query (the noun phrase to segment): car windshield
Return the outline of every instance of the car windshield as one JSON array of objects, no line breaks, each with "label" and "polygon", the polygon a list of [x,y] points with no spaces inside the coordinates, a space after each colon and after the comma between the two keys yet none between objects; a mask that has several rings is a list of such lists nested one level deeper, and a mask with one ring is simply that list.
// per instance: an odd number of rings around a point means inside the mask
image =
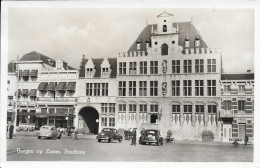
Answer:
[{"label": "car windshield", "polygon": [[103,130],[102,128],[102,132],[115,132],[116,134],[117,130],[115,129],[104,128]]},{"label": "car windshield", "polygon": [[52,128],[50,127],[41,127],[42,130],[46,130]]},{"label": "car windshield", "polygon": [[146,133],[149,134],[157,134],[157,131],[153,130],[147,130]]}]

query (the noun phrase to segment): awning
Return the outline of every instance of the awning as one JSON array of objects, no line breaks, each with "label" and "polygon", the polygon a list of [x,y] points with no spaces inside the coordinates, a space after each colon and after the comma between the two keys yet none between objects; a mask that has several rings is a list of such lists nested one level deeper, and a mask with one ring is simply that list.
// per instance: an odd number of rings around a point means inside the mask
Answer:
[{"label": "awning", "polygon": [[30,90],[27,89],[23,89],[22,91],[22,95],[28,95],[28,91]]},{"label": "awning", "polygon": [[50,82],[48,85],[46,90],[51,91],[55,91],[55,83],[54,82]]},{"label": "awning", "polygon": [[76,86],[76,82],[68,82],[68,84],[66,86],[66,90],[71,91],[75,91]]},{"label": "awning", "polygon": [[32,70],[29,74],[29,76],[35,76],[33,77],[38,76],[38,70]]},{"label": "awning", "polygon": [[32,96],[36,97],[37,93],[37,89],[31,89],[29,92],[28,96],[34,97]]},{"label": "awning", "polygon": [[28,77],[29,75],[29,70],[24,70],[23,72],[22,70],[21,76],[24,77]]},{"label": "awning", "polygon": [[66,82],[59,82],[57,86],[56,85],[56,90],[63,91],[65,91],[65,88]]},{"label": "awning", "polygon": [[48,83],[46,82],[41,82],[38,87],[38,90],[41,91],[46,91],[46,88]]}]

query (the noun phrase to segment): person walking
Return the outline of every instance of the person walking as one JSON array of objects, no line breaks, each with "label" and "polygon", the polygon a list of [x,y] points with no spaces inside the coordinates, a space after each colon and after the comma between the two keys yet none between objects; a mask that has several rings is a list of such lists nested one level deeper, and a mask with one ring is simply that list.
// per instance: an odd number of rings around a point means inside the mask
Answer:
[{"label": "person walking", "polygon": [[78,140],[78,129],[76,127],[74,133],[75,134],[75,138],[73,139]]},{"label": "person walking", "polygon": [[13,138],[13,134],[14,126],[12,123],[9,128],[9,139],[12,139]]},{"label": "person walking", "polygon": [[134,128],[132,132],[132,141],[131,145],[134,145],[135,147],[136,143],[136,129]]},{"label": "person walking", "polygon": [[245,142],[244,146],[248,145],[247,144],[249,139],[247,135],[245,135],[244,142]]},{"label": "person walking", "polygon": [[145,130],[144,127],[141,131],[141,141],[145,140],[144,139],[145,134]]}]

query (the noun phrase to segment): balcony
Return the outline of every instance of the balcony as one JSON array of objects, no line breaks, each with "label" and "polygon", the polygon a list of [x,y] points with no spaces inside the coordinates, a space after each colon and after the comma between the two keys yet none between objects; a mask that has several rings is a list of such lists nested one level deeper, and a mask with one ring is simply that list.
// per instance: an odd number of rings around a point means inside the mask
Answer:
[{"label": "balcony", "polygon": [[232,110],[221,110],[220,113],[220,118],[234,118],[234,111]]},{"label": "balcony", "polygon": [[75,97],[54,97],[56,98],[50,97],[38,97],[37,100],[38,101],[54,102],[76,102],[77,100],[77,98]]}]

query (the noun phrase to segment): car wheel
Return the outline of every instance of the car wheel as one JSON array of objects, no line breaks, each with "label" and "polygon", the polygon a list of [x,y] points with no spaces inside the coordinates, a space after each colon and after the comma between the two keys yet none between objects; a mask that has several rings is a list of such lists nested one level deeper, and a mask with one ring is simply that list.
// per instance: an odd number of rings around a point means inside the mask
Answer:
[{"label": "car wheel", "polygon": [[121,137],[119,140],[120,144],[122,141]]},{"label": "car wheel", "polygon": [[100,138],[99,140],[98,138],[98,142],[101,142]]},{"label": "car wheel", "polygon": [[144,142],[140,143],[143,145],[146,145],[146,143]]},{"label": "car wheel", "polygon": [[61,133],[58,137],[58,139],[61,139]]},{"label": "car wheel", "polygon": [[41,136],[38,136],[38,139],[41,139]]},{"label": "car wheel", "polygon": [[163,145],[163,142],[161,142],[161,145]]}]

